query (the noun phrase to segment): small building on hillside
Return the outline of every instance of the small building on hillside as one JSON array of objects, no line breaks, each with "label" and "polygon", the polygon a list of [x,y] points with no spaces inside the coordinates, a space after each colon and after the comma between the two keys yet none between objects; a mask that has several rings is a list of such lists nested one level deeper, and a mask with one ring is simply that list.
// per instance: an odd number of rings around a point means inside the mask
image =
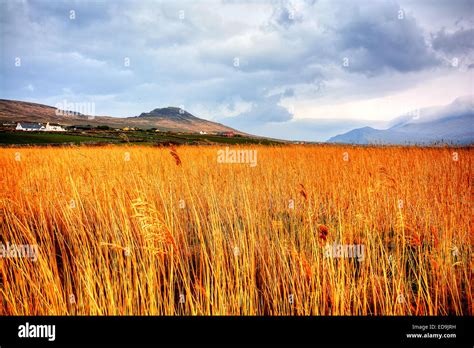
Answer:
[{"label": "small building on hillside", "polygon": [[231,131],[227,131],[223,132],[220,132],[216,134],[222,136],[227,137],[234,137],[235,135],[235,133]]},{"label": "small building on hillside", "polygon": [[42,131],[46,128],[40,123],[34,123],[22,122],[18,122],[16,128],[16,130],[27,131]]},{"label": "small building on hillside", "polygon": [[67,131],[62,126],[56,123],[50,123],[48,122],[45,127],[44,131]]},{"label": "small building on hillside", "polygon": [[205,131],[200,131],[199,134],[201,135],[205,135],[208,133]]},{"label": "small building on hillside", "polygon": [[65,131],[67,130],[60,125],[55,123],[50,123],[48,122],[45,126],[41,123],[17,122],[16,130],[27,131]]}]

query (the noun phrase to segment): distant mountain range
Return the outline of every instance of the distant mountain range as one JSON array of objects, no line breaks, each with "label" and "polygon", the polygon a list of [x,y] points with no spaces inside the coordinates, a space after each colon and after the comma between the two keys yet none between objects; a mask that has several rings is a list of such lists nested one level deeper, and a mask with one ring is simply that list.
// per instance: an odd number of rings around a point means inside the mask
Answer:
[{"label": "distant mountain range", "polygon": [[45,105],[27,102],[10,100],[0,99],[0,122],[39,122],[41,123],[52,122],[67,126],[74,125],[89,125],[94,126],[105,125],[114,128],[134,127],[135,128],[154,128],[164,131],[187,132],[227,132],[231,131],[238,134],[244,134],[231,128],[218,123],[199,118],[186,111],[176,107],[157,108],[148,113],[143,113],[138,116],[121,118],[106,116],[92,116],[69,112]]},{"label": "distant mountain range", "polygon": [[370,127],[358,128],[331,138],[326,142],[337,143],[366,144],[421,144],[446,143],[458,144],[462,145],[474,143],[474,96],[470,95],[458,98],[450,104],[445,106],[424,108],[396,118],[389,123],[389,128],[385,129],[377,129]]}]

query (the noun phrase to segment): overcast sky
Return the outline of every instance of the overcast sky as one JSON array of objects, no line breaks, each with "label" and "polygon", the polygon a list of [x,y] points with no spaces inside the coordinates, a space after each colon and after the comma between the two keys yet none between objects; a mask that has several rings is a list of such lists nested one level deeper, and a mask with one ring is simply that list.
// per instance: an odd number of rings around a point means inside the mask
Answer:
[{"label": "overcast sky", "polygon": [[290,139],[323,140],[353,126],[377,125],[415,109],[450,103],[455,98],[473,93],[474,54],[474,0],[397,0],[231,1],[0,1],[0,37],[1,41],[0,98],[38,102],[54,106],[60,103],[94,103],[96,115],[135,116],[158,107],[179,106],[199,117],[220,122],[251,133]]}]

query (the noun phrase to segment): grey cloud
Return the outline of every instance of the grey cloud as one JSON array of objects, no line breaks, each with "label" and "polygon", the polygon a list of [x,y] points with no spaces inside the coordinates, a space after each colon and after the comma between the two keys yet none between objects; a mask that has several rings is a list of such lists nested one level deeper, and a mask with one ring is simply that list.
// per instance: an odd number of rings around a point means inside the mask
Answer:
[{"label": "grey cloud", "polygon": [[372,75],[383,72],[386,68],[402,72],[407,72],[419,70],[439,64],[438,60],[425,41],[422,30],[417,24],[414,18],[403,12],[401,20],[398,16],[400,8],[395,3],[382,3],[374,2],[371,9],[363,11],[356,9],[354,14],[337,30],[339,37],[339,46],[349,60],[348,70],[366,73]]},{"label": "grey cloud", "polygon": [[449,34],[445,29],[441,30],[433,36],[432,43],[434,49],[442,51],[449,54],[458,54],[456,53],[466,54],[470,51],[474,49],[474,29],[460,29]]},{"label": "grey cloud", "polygon": [[293,116],[286,108],[278,104],[283,96],[282,94],[277,94],[265,98],[261,101],[253,105],[250,110],[240,114],[237,116],[225,119],[226,123],[237,128],[252,130],[251,129],[262,124],[286,122],[291,120]]},{"label": "grey cloud", "polygon": [[285,89],[285,90],[283,94],[284,97],[291,97],[295,95],[295,92],[293,88],[289,88]]},{"label": "grey cloud", "polygon": [[272,24],[286,28],[290,26],[294,25],[302,21],[302,15],[296,11],[297,10],[288,3],[284,3],[279,6],[275,6],[274,11],[271,21]]}]

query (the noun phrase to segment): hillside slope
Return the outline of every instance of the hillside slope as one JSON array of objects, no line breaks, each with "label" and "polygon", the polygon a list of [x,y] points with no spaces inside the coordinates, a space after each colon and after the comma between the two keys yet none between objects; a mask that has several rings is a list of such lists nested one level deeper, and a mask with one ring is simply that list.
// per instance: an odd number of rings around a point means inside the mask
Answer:
[{"label": "hillside slope", "polygon": [[62,113],[57,108],[41,104],[19,101],[0,99],[0,122],[42,122],[40,123],[53,122],[63,125],[89,125],[93,126],[104,125],[115,128],[131,127],[144,128],[156,128],[163,131],[172,131],[195,132],[203,131],[208,132],[223,132],[232,131],[236,133],[242,133],[218,123],[202,119],[195,116],[184,110],[174,107],[161,108],[155,109],[148,113],[143,113],[139,116],[122,118],[106,116],[94,116],[78,114]]}]

